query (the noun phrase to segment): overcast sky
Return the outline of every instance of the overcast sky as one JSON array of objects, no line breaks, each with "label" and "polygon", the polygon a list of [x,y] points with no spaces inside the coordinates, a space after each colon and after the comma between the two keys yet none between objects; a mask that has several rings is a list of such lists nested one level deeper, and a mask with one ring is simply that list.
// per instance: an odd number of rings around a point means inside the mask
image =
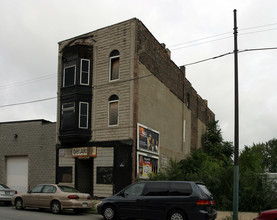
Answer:
[{"label": "overcast sky", "polygon": [[[0,88],[0,122],[37,119],[56,121],[56,106],[57,80],[58,42],[82,34],[135,17],[141,20],[160,43],[164,43],[171,51],[172,60],[179,66],[214,57],[233,51],[233,10],[237,8],[237,16],[239,32],[238,43],[239,50],[277,47],[277,0],[271,0],[139,0],[48,0],[1,0],[0,15],[0,71],[1,75]],[[267,141],[273,138],[277,138],[277,94],[276,90],[277,80],[277,50],[262,50],[239,53],[240,149],[244,146]],[[233,55],[228,55],[223,57],[192,65],[186,67],[186,76],[201,97],[208,100],[209,107],[215,114],[223,133],[224,140],[233,142],[234,136],[234,66]],[[50,99],[40,102],[17,105],[12,104],[31,102],[43,99]]]}]

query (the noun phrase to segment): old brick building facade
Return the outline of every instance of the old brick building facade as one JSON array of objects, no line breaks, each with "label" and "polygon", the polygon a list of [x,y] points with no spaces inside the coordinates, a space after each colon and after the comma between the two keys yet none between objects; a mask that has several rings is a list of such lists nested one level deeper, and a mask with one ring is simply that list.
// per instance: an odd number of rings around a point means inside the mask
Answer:
[{"label": "old brick building facade", "polygon": [[126,186],[137,178],[148,178],[149,174],[157,172],[161,168],[165,167],[169,158],[180,160],[186,157],[192,149],[201,147],[201,137],[205,130],[207,122],[214,119],[214,113],[207,107],[207,102],[200,97],[186,78],[184,73],[170,58],[170,51],[157,41],[141,21],[136,18],[63,41],[59,43],[58,93],[57,136],[58,161],[57,178],[59,183],[71,184],[80,190],[89,192],[93,195],[101,197],[108,196]]},{"label": "old brick building facade", "polygon": [[32,188],[38,184],[45,183],[56,183],[56,134],[56,124],[45,120],[30,120],[28,121],[4,122],[0,124],[0,183],[6,184],[10,187],[22,192],[26,192],[28,189]]}]

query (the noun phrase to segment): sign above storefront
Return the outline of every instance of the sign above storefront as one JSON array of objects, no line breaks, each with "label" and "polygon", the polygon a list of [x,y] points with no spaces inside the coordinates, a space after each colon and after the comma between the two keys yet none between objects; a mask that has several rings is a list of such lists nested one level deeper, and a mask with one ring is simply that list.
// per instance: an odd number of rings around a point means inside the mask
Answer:
[{"label": "sign above storefront", "polygon": [[72,148],[72,157],[80,157],[84,158],[95,157],[97,156],[97,148],[95,147],[79,147],[77,148]]}]

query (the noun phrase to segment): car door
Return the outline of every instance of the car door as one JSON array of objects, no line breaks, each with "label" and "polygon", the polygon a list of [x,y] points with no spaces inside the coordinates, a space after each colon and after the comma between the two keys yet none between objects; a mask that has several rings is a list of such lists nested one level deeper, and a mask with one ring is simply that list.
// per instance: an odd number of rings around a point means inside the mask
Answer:
[{"label": "car door", "polygon": [[38,197],[38,206],[42,208],[49,208],[50,206],[50,204],[53,198],[56,191],[56,187],[52,185],[45,185]]},{"label": "car door", "polygon": [[167,202],[169,190],[169,182],[148,182],[145,188],[144,193],[141,199],[142,208],[143,218],[148,219],[164,219],[166,218]]},{"label": "car door", "polygon": [[142,195],[145,183],[135,183],[123,191],[118,194],[118,199],[116,203],[118,214],[120,217],[135,218],[140,218],[142,215],[141,209]]},{"label": "car door", "polygon": [[43,185],[39,185],[37,186],[31,190],[26,194],[25,194],[23,198],[24,206],[29,207],[38,207],[38,197],[43,187]]}]

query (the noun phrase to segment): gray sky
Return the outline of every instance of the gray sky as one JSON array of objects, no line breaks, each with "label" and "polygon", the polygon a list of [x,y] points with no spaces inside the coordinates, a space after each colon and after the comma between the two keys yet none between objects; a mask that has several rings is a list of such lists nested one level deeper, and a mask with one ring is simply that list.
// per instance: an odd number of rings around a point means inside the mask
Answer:
[{"label": "gray sky", "polygon": [[[178,66],[213,57],[233,51],[233,10],[237,8],[237,13],[239,33],[238,42],[240,50],[262,48],[277,47],[277,0],[271,0],[139,0],[119,0],[115,1],[107,0],[13,0],[6,1],[2,0],[0,10],[0,71],[1,75],[0,88],[0,122],[20,120],[41,119],[56,121],[56,99],[51,99],[46,101],[21,105],[2,107],[12,104],[56,97],[57,87],[56,83],[58,54],[58,42],[85,33],[135,17],[141,20],[160,43],[165,43],[171,51],[172,59]],[[255,143],[264,142],[277,137],[276,133],[277,127],[277,95],[276,91],[277,79],[277,50],[264,50],[239,53],[239,84],[240,106],[240,148]],[[233,54],[194,65],[187,66],[187,77],[201,97],[208,100],[209,107],[215,114],[223,133],[224,141],[233,141],[234,125],[234,67]]]}]

